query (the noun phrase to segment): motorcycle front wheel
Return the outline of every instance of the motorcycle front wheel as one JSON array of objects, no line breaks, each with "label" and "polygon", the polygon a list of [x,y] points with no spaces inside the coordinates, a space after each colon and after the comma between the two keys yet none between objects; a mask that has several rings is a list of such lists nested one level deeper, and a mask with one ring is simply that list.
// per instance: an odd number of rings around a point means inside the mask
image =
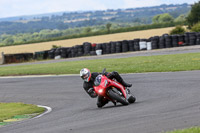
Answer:
[{"label": "motorcycle front wheel", "polygon": [[117,101],[118,102],[124,105],[128,105],[130,103],[125,99],[126,98],[122,96],[112,90],[109,90],[108,93],[110,98]]}]

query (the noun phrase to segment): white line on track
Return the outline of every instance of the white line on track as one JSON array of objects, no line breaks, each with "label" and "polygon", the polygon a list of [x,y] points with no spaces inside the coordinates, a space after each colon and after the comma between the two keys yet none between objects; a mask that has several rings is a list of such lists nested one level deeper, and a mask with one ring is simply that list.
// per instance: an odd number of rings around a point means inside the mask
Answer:
[{"label": "white line on track", "polygon": [[37,116],[32,118],[33,119],[35,119],[43,116],[51,112],[52,110],[52,108],[51,107],[40,105],[36,105],[39,107],[45,108],[47,110],[45,112]]}]

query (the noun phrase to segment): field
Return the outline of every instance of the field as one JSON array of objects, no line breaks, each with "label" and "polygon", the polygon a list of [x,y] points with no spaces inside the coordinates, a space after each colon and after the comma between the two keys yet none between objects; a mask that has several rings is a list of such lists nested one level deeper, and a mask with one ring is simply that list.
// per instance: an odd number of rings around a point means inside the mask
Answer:
[{"label": "field", "polygon": [[54,45],[66,47],[70,47],[76,45],[80,45],[84,43],[84,42],[99,43],[103,43],[113,41],[131,40],[137,38],[148,38],[154,36],[159,36],[165,33],[170,33],[168,32],[174,28],[175,27],[172,27],[168,28],[152,29],[150,30],[140,31],[121,33],[112,34],[108,35],[104,35],[89,37],[85,37],[76,39],[72,39],[56,41],[46,42],[31,44],[14,46],[4,47],[0,47],[0,53],[3,52],[4,52],[4,54],[24,53],[32,53],[40,51],[48,50],[52,48],[52,45]]}]

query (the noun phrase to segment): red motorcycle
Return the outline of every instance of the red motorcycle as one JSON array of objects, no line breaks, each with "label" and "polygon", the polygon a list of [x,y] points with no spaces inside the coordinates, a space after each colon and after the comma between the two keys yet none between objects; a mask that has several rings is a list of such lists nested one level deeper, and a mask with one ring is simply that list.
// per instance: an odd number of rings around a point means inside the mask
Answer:
[{"label": "red motorcycle", "polygon": [[136,100],[136,98],[131,94],[129,89],[127,89],[122,85],[116,81],[114,80],[109,79],[105,76],[106,72],[106,69],[104,69],[102,73],[103,74],[98,75],[95,80],[94,85],[94,89],[97,94],[102,96],[107,99],[108,99],[113,102],[114,106],[118,102],[124,105],[128,105],[130,102],[130,104],[135,102]]}]

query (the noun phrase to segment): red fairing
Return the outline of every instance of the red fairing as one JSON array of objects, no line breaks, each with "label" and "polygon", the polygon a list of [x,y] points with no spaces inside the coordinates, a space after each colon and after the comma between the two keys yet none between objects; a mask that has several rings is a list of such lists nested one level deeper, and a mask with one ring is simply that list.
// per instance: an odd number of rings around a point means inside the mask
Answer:
[{"label": "red fairing", "polygon": [[119,83],[113,80],[109,79],[105,76],[101,75],[100,79],[101,78],[100,84],[98,86],[94,86],[95,91],[97,94],[105,97],[112,101],[113,100],[108,97],[106,91],[107,93],[107,88],[112,87],[114,87],[120,89],[126,99],[126,92],[124,86],[123,86]]}]

